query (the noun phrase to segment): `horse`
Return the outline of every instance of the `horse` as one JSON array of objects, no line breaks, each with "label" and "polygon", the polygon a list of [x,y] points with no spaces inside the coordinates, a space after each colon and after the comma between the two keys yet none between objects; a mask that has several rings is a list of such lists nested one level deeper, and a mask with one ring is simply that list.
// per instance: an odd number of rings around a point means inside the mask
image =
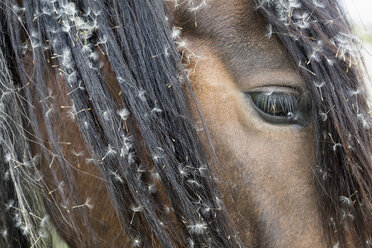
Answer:
[{"label": "horse", "polygon": [[345,11],[338,0],[119,0],[1,0],[0,5],[1,18],[0,47],[0,138],[0,203],[1,247],[58,247],[57,236],[69,247],[300,247],[370,247],[372,240],[372,190],[371,123],[363,77],[363,60],[360,54],[362,45],[352,33]]}]

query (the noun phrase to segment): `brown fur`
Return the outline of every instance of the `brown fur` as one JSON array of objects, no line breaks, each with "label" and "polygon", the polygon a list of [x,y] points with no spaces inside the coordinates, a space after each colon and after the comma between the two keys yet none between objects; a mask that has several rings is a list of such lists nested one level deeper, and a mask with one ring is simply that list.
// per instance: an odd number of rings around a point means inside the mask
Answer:
[{"label": "brown fur", "polygon": [[[255,246],[260,245],[264,247],[324,247],[312,173],[314,167],[313,154],[312,128],[308,127],[303,129],[286,126],[273,126],[265,123],[259,118],[245,98],[241,90],[234,82],[230,74],[214,53],[210,51],[206,44],[197,40],[190,45],[195,48],[195,52],[204,58],[198,60],[195,70],[195,76],[192,81],[194,90],[211,135],[219,160],[218,167],[214,169],[219,180],[219,187],[225,194],[224,200],[237,225],[240,232],[248,234],[242,236],[246,243],[251,243]],[[250,89],[251,85],[247,85],[245,89]]]},{"label": "brown fur", "polygon": [[[258,87],[274,85],[303,88],[301,80],[290,63],[283,49],[275,39],[268,40],[264,36],[265,29],[263,20],[253,11],[253,2],[240,0],[216,0],[208,2],[208,6],[195,14],[182,9],[175,14],[177,25],[181,26],[188,42],[188,48],[202,58],[193,59],[190,64],[193,73],[191,77],[192,86],[213,141],[219,163],[213,163],[213,169],[217,178],[219,189],[223,192],[224,200],[245,244],[255,247],[295,248],[300,247],[326,247],[322,230],[313,177],[314,163],[314,140],[312,127],[300,128],[292,126],[276,126],[263,122],[252,108],[243,93]],[[102,180],[97,178],[99,174],[95,167],[85,164],[84,157],[78,158],[71,154],[67,155],[68,150],[81,151],[83,143],[75,126],[61,117],[61,140],[72,136],[71,145],[65,151],[71,165],[77,167],[74,171],[81,199],[91,196],[94,207],[88,214],[94,230],[101,239],[100,243],[102,247],[128,247],[128,241],[120,228]],[[62,220],[55,219],[54,223],[71,247],[82,247],[74,240],[77,230],[59,227],[58,223]],[[78,230],[83,233],[88,233],[84,226],[84,220],[77,215]],[[60,98],[60,104],[65,105],[64,99]],[[62,90],[61,95],[67,94]],[[87,243],[87,247],[93,246]]]}]

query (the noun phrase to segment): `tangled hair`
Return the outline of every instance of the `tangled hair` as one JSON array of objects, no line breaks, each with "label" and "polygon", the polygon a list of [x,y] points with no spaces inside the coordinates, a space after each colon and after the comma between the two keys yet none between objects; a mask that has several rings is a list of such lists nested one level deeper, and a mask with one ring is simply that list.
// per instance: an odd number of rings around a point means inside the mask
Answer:
[{"label": "tangled hair", "polygon": [[[47,213],[53,217],[63,215],[63,220],[59,225],[62,230],[79,229],[78,215],[88,233],[76,232],[75,242],[78,247],[100,246],[100,240],[90,224],[87,208],[91,208],[90,199],[82,198],[78,191],[74,170],[67,157],[72,153],[63,146],[60,120],[64,118],[69,125],[76,125],[93,162],[106,188],[122,228],[135,247],[239,247],[243,246],[222,200],[198,136],[190,110],[192,92],[186,77],[178,50],[171,36],[164,6],[162,0],[104,0],[100,1],[82,0],[75,2],[67,0],[0,0],[0,70],[0,157],[0,203],[6,206],[0,209],[1,247],[52,247],[51,226]],[[315,0],[261,0],[256,9],[268,20],[270,33],[277,35],[287,49],[293,62],[302,74],[313,99],[317,167],[314,173],[318,183],[319,206],[323,209],[324,225],[328,230],[330,244],[338,243],[340,247],[347,247],[348,240],[353,240],[357,247],[369,247],[372,233],[372,176],[371,143],[369,133],[370,123],[360,69],[360,57],[357,40],[350,33],[349,25],[345,20],[343,11],[336,0],[319,1]],[[57,107],[58,102],[72,103],[68,106]],[[157,193],[150,189],[154,185],[161,188]],[[42,169],[41,164],[50,165]]]},{"label": "tangled hair", "polygon": [[360,54],[361,46],[356,37],[351,34],[350,25],[345,18],[346,14],[339,2],[334,0],[322,1],[315,0],[309,1],[289,1],[281,0],[276,2],[263,0],[259,2],[258,8],[270,25],[269,29],[279,37],[307,84],[306,85],[312,96],[315,120],[316,160],[317,166],[315,175],[318,181],[318,199],[323,215],[324,226],[329,228],[328,232],[330,245],[338,244],[339,247],[347,247],[348,241],[354,241],[357,247],[367,247],[371,244],[372,232],[372,155],[370,132],[371,125],[361,71],[363,62]]}]

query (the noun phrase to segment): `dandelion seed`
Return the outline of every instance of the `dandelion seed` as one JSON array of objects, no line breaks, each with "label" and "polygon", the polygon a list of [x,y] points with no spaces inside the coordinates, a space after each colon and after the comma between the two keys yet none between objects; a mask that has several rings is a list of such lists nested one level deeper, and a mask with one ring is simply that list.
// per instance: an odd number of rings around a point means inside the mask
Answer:
[{"label": "dandelion seed", "polygon": [[92,163],[97,165],[99,162],[100,161],[93,158],[86,158],[85,161],[86,164],[88,164]]},{"label": "dandelion seed", "polygon": [[72,120],[75,120],[75,114],[77,113],[76,108],[73,102],[72,106],[68,107],[70,108],[67,112],[68,117]]},{"label": "dandelion seed", "polygon": [[84,204],[73,206],[72,209],[84,207],[86,207],[90,209],[94,208],[93,207],[92,203],[91,202],[91,197],[88,197],[85,202]]},{"label": "dandelion seed", "polygon": [[355,216],[349,212],[344,210],[342,216],[342,220],[348,219],[353,220],[354,220]]},{"label": "dandelion seed", "polygon": [[359,113],[358,115],[357,113],[357,118],[362,124],[365,129],[370,129],[371,127],[371,121],[368,121],[364,114]]},{"label": "dandelion seed", "polygon": [[132,147],[132,145],[128,140],[124,140],[124,143],[121,149],[120,150],[120,157],[124,157],[124,156],[128,155],[129,152]]},{"label": "dandelion seed", "polygon": [[310,28],[310,23],[308,21],[304,20],[300,20],[300,21],[294,23],[294,26],[295,24],[298,28],[302,29],[305,29]]},{"label": "dandelion seed", "polygon": [[106,150],[106,152],[103,158],[102,157],[102,161],[108,156],[115,155],[117,153],[114,148],[111,144],[109,144]]},{"label": "dandelion seed", "polygon": [[257,4],[255,8],[257,10],[264,7],[266,5],[268,5],[272,2],[268,0],[260,0],[256,2],[258,3]]},{"label": "dandelion seed", "polygon": [[216,203],[220,209],[221,205],[222,207],[223,202],[220,198],[216,196],[215,198],[216,202]]},{"label": "dandelion seed", "polygon": [[169,214],[171,210],[168,206],[164,205],[163,206],[164,210],[163,208],[165,214]]},{"label": "dandelion seed", "polygon": [[136,157],[134,152],[132,152],[128,154],[127,159],[128,164],[132,164],[135,163],[135,157]]},{"label": "dandelion seed", "polygon": [[5,228],[1,230],[1,235],[4,237],[2,238],[6,238],[8,235],[8,233],[7,228],[6,230]]},{"label": "dandelion seed", "polygon": [[356,96],[362,93],[362,91],[359,87],[355,90],[353,90],[348,93],[350,96]]},{"label": "dandelion seed", "polygon": [[109,121],[110,119],[111,110],[107,110],[103,112],[103,116],[104,120]]},{"label": "dandelion seed", "polygon": [[353,201],[351,200],[351,196],[350,198],[345,196],[340,196],[339,199],[342,205],[344,205],[350,207],[353,205]]},{"label": "dandelion seed", "polygon": [[17,227],[17,228],[21,226],[22,224],[22,222],[21,217],[19,213],[15,214],[15,216],[13,218],[14,223],[15,221],[15,227]]},{"label": "dandelion seed", "polygon": [[12,207],[13,209],[14,204],[14,200],[9,200],[6,204],[5,203],[6,211],[9,211]]},{"label": "dandelion seed", "polygon": [[57,190],[63,194],[64,190],[64,182],[62,181],[58,184],[57,188],[54,189],[48,192],[49,195],[56,191]]},{"label": "dandelion seed", "polygon": [[207,165],[204,164],[198,168],[199,174],[202,176],[204,176],[204,173],[208,170]]},{"label": "dandelion seed", "polygon": [[302,12],[304,13],[299,14],[301,13],[296,13],[294,14],[294,18],[297,19],[305,20],[309,18],[310,14],[307,12]]},{"label": "dandelion seed", "polygon": [[192,224],[194,225],[189,225],[187,226],[190,232],[190,233],[197,234],[203,234],[206,229],[207,231],[207,224],[204,222],[199,222],[201,223]]},{"label": "dandelion seed", "polygon": [[51,113],[55,110],[51,107],[45,112],[45,117],[47,117],[48,118],[50,114]]},{"label": "dandelion seed", "polygon": [[308,69],[302,65],[301,60],[298,65],[299,67],[300,68],[301,68],[315,76],[316,76],[316,74]]},{"label": "dandelion seed", "polygon": [[320,58],[318,53],[317,51],[313,51],[309,56],[309,60],[308,63],[309,63],[313,60],[317,62],[320,62]]},{"label": "dandelion seed", "polygon": [[117,76],[117,79],[118,83],[123,84],[127,84],[127,81],[123,79],[123,78],[119,76],[118,78]]},{"label": "dandelion seed", "polygon": [[210,212],[211,210],[212,209],[208,206],[204,206],[202,209],[202,213],[205,214]]},{"label": "dandelion seed", "polygon": [[72,150],[72,154],[77,157],[83,156],[84,155],[84,151],[77,152],[74,150]]},{"label": "dandelion seed", "polygon": [[142,89],[140,89],[137,96],[138,96],[141,101],[144,102],[146,101],[145,91]]},{"label": "dandelion seed", "polygon": [[41,228],[42,227],[46,227],[47,223],[49,220],[49,216],[47,215],[45,215],[42,219],[40,223]]},{"label": "dandelion seed", "polygon": [[157,154],[154,154],[152,157],[152,158],[155,162],[159,162],[157,161],[162,158],[162,156]]},{"label": "dandelion seed", "polygon": [[322,88],[325,84],[325,82],[324,81],[319,83],[319,82],[314,81],[313,83],[315,87],[320,88]]},{"label": "dandelion seed", "polygon": [[319,172],[322,176],[322,178],[325,182],[326,181],[329,175],[329,173],[321,168],[319,168]]},{"label": "dandelion seed", "polygon": [[130,208],[133,212],[131,222],[130,220],[130,224],[132,224],[134,219],[135,214],[139,212],[142,212],[144,208],[142,207],[144,206],[136,206],[132,205]]},{"label": "dandelion seed", "polygon": [[155,107],[151,110],[151,114],[160,113],[163,111],[159,108]]},{"label": "dandelion seed", "polygon": [[160,175],[157,171],[153,170],[151,174],[152,178],[157,181],[160,181],[161,179]]},{"label": "dandelion seed", "polygon": [[171,34],[171,38],[174,40],[176,40],[180,38],[181,32],[180,28],[176,27],[173,27],[172,30]]},{"label": "dandelion seed", "polygon": [[62,24],[61,29],[63,32],[70,33],[72,27],[71,26],[69,22],[67,21],[63,21]]},{"label": "dandelion seed", "polygon": [[360,51],[362,47],[360,40],[355,36],[354,36],[350,34],[340,33],[335,36],[334,41],[336,48],[337,46],[337,51],[335,57],[338,58],[345,60],[348,56],[350,61],[353,59],[359,59],[361,55]]},{"label": "dandelion seed", "polygon": [[81,47],[81,52],[84,53],[89,54],[87,53],[92,53],[91,45],[89,44],[84,44],[82,48]]},{"label": "dandelion seed", "polygon": [[164,49],[164,55],[167,57],[170,55],[169,50],[168,46],[167,48],[166,46]]},{"label": "dandelion seed", "polygon": [[335,20],[327,20],[323,23],[327,26],[333,25]]},{"label": "dandelion seed", "polygon": [[335,151],[336,151],[337,147],[342,147],[342,144],[338,143],[336,143],[332,146],[332,150]]},{"label": "dandelion seed", "polygon": [[25,235],[29,234],[30,232],[31,226],[28,224],[18,227],[22,230],[22,234]]},{"label": "dandelion seed", "polygon": [[266,37],[269,39],[271,38],[273,33],[272,26],[271,24],[268,24],[266,27],[267,30],[265,36]]},{"label": "dandelion seed", "polygon": [[187,248],[194,248],[195,246],[195,242],[190,238],[188,238],[187,241]]},{"label": "dandelion seed", "polygon": [[318,0],[313,0],[313,5],[314,3],[315,7],[320,8],[325,8],[325,4],[321,2]]},{"label": "dandelion seed", "polygon": [[186,177],[187,177],[187,176],[189,173],[188,169],[186,167],[182,167],[182,165],[180,165],[179,168],[179,172],[181,176]]},{"label": "dandelion seed", "polygon": [[300,2],[297,0],[288,0],[288,6],[289,10],[291,8],[300,8],[302,6]]},{"label": "dandelion seed", "polygon": [[70,50],[68,48],[64,48],[62,54],[63,55],[57,55],[54,57],[60,57],[62,58],[62,62],[61,63],[64,67],[70,69],[68,68],[72,68],[72,58]]},{"label": "dandelion seed", "polygon": [[129,115],[130,114],[128,109],[124,108],[123,108],[119,110],[118,109],[117,113],[123,121],[126,121]]},{"label": "dandelion seed", "polygon": [[323,102],[322,90],[321,89],[325,84],[325,82],[324,81],[319,83],[319,82],[314,81],[313,83],[315,87],[319,89],[320,97]]},{"label": "dandelion seed", "polygon": [[[46,230],[44,229],[39,229],[38,234],[39,235],[37,239],[36,240],[33,245],[35,245],[39,240],[43,238],[47,238],[48,236],[48,234]],[[29,247],[31,248],[34,246]]]},{"label": "dandelion seed", "polygon": [[350,133],[348,136],[348,148],[352,150],[354,149],[353,144],[354,146],[353,137]]},{"label": "dandelion seed", "polygon": [[36,173],[35,171],[34,179],[36,182],[40,182],[43,178],[43,177],[39,171],[37,171]]},{"label": "dandelion seed", "polygon": [[72,84],[77,81],[78,75],[79,74],[75,71],[71,72],[73,73],[67,74],[67,82],[70,84]]},{"label": "dandelion seed", "polygon": [[108,172],[114,177],[115,180],[121,183],[125,182],[123,180],[117,172],[110,171],[112,172]]},{"label": "dandelion seed", "polygon": [[147,171],[146,167],[142,164],[140,164],[137,169],[137,172],[142,173]]},{"label": "dandelion seed", "polygon": [[5,180],[3,181],[8,181],[10,178],[10,174],[9,170],[7,170],[4,175],[3,179]]},{"label": "dandelion seed", "polygon": [[194,12],[198,10],[207,5],[206,0],[202,0],[202,2],[198,5],[196,6],[195,7],[193,2],[192,5],[194,7],[190,7],[188,10],[192,12]]},{"label": "dandelion seed", "polygon": [[90,7],[88,7],[84,12],[83,16],[87,17],[91,16],[92,12]]},{"label": "dandelion seed", "polygon": [[186,48],[187,44],[188,43],[184,40],[179,41],[181,42],[176,42],[176,44],[178,47],[178,49]]},{"label": "dandelion seed", "polygon": [[84,128],[87,128],[85,129],[89,128],[89,123],[86,121],[84,121],[83,126],[84,124]]},{"label": "dandelion seed", "polygon": [[121,136],[123,140],[124,145],[127,146],[128,151],[132,146],[131,142],[133,142],[133,137],[129,135],[122,134]]},{"label": "dandelion seed", "polygon": [[75,93],[75,91],[80,89],[81,90],[85,90],[85,89],[82,85],[82,81],[79,81],[79,83],[78,87],[77,87],[68,93],[66,94],[68,95],[72,94],[74,91]]},{"label": "dandelion seed", "polygon": [[7,153],[5,156],[5,162],[8,163],[14,159],[11,157],[13,157],[11,153]]},{"label": "dandelion seed", "polygon": [[96,43],[97,45],[106,44],[108,40],[108,35],[104,34],[106,35],[103,35],[103,36],[99,38],[98,42]]},{"label": "dandelion seed", "polygon": [[155,184],[152,184],[148,186],[148,192],[151,194],[156,192],[157,190]]},{"label": "dandelion seed", "polygon": [[87,25],[86,21],[79,17],[75,17],[73,22],[76,29],[81,30],[85,30],[83,29],[87,28],[88,25]]},{"label": "dandelion seed", "polygon": [[200,182],[199,184],[196,180],[190,179],[186,181],[188,182],[188,183],[192,185],[194,185],[199,188],[200,186],[201,188]]},{"label": "dandelion seed", "polygon": [[66,5],[66,3],[62,5],[63,10],[64,14],[68,16],[71,20],[72,18],[73,17],[77,15],[77,10],[75,5],[76,4],[72,2],[68,2]]},{"label": "dandelion seed", "polygon": [[140,247],[141,246],[141,242],[140,238],[135,238],[133,241],[133,246],[136,247]]},{"label": "dandelion seed", "polygon": [[17,5],[13,5],[13,7],[12,8],[15,13],[19,14],[25,11],[25,8],[24,7],[20,7]]},{"label": "dandelion seed", "polygon": [[328,64],[331,66],[333,66],[335,63],[335,61],[331,59],[327,59],[329,58],[326,59]]},{"label": "dandelion seed", "polygon": [[[97,19],[95,18],[93,21],[93,23],[89,28],[90,31],[96,31],[99,27]],[[100,44],[105,44],[104,41],[104,40],[99,41],[102,43]],[[105,37],[104,35],[103,39]]]},{"label": "dandelion seed", "polygon": [[[93,61],[97,61],[99,57],[99,54],[97,52],[93,52],[89,54],[89,58],[93,60]],[[93,66],[94,65],[90,66],[93,67]]]},{"label": "dandelion seed", "polygon": [[321,121],[325,122],[327,119],[327,113],[319,112],[319,116]]}]

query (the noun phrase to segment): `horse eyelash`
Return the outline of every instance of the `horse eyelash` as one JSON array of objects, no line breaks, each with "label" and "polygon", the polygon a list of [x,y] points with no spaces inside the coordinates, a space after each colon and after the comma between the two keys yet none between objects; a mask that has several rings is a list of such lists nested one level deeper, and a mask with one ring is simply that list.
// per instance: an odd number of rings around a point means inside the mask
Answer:
[{"label": "horse eyelash", "polygon": [[295,94],[283,93],[271,93],[270,91],[270,94],[261,92],[256,92],[258,93],[253,93],[250,95],[257,94],[257,98],[256,100],[252,99],[253,103],[261,110],[266,113],[271,115],[271,114],[267,112],[270,110],[271,106],[275,106],[278,104],[279,107],[285,112],[292,113],[298,109],[298,96],[294,95]]}]

